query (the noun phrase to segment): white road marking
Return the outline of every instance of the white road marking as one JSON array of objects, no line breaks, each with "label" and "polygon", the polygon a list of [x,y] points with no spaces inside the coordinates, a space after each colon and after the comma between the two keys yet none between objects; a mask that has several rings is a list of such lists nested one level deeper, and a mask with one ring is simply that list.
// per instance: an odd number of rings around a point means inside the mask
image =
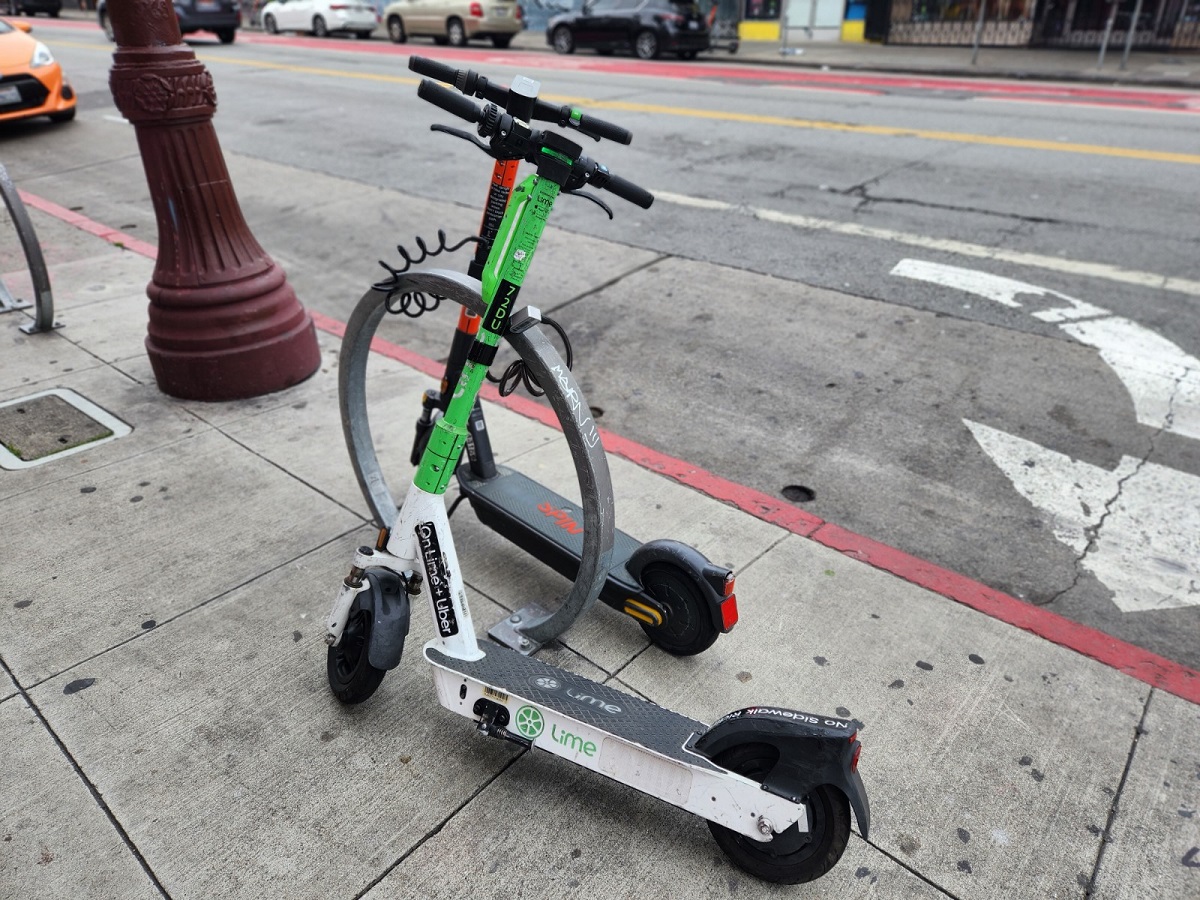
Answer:
[{"label": "white road marking", "polygon": [[1016,436],[964,419],[976,440],[1028,501],[1048,515],[1055,536],[1082,556],[1081,564],[1113,592],[1113,602],[1125,613],[1200,605],[1200,478],[1169,468],[1124,456],[1114,471],[1079,461]]},{"label": "white road marking", "polygon": [[[1047,515],[1055,537],[1079,554],[1079,563],[1113,592],[1113,601],[1124,613],[1200,605],[1200,478],[1167,467],[1125,456],[1112,472],[982,424],[963,419],[981,447],[1032,505]],[[1062,293],[1001,276],[922,260],[905,259],[896,265],[890,274],[957,289],[1017,310],[1032,302],[1031,317],[1057,325],[1080,342],[1095,348],[1128,390],[1140,424],[1200,439],[1200,362],[1170,341],[1139,324]]]},{"label": "white road marking", "polygon": [[1161,289],[1200,298],[1200,281],[1123,268],[1107,264],[1067,259],[986,246],[976,244],[793,214],[662,191],[653,191],[655,198],[664,202],[695,208],[736,212],[760,219],[800,228],[893,242],[935,251],[982,259],[986,259],[1143,287]]},{"label": "white road marking", "polygon": [[891,274],[962,290],[1016,309],[1024,305],[1016,296],[1023,295],[1050,302],[1049,307],[1030,312],[1034,318],[1055,324],[1082,343],[1094,347],[1126,387],[1134,405],[1138,423],[1200,440],[1200,361],[1164,337],[1131,320],[1112,315],[1109,311],[1057,292],[1004,277],[921,260],[904,259],[894,267]]}]

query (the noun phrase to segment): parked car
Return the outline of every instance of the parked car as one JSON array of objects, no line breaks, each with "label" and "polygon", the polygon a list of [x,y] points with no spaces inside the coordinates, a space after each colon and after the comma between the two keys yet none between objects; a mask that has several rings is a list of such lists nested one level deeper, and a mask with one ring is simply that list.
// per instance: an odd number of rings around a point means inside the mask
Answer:
[{"label": "parked car", "polygon": [[272,0],[262,8],[261,15],[264,30],[271,34],[287,31],[299,31],[322,37],[338,33],[352,33],[361,39],[368,39],[380,20],[374,6],[365,0]]},{"label": "parked car", "polygon": [[46,45],[30,36],[31,26],[25,22],[12,22],[0,18],[0,122],[46,115],[54,122],[66,122],[74,118],[76,113],[76,96],[71,86]]},{"label": "parked car", "polygon": [[509,46],[514,36],[524,28],[521,8],[515,0],[396,0],[385,7],[382,17],[389,38],[396,43],[404,43],[410,36],[431,37],[436,44],[464,46],[471,40],[490,40],[494,47],[503,49]]},{"label": "parked car", "polygon": [[676,54],[682,59],[693,59],[699,52],[709,48],[710,36],[706,21],[693,0],[586,0],[581,8],[550,17],[547,26],[547,41],[558,53],[569,54],[580,48],[591,48],[602,54],[631,50],[640,59],[655,59],[663,52]]},{"label": "parked car", "polygon": [[0,5],[0,13],[8,15],[35,15],[42,12],[52,18],[59,17],[62,7],[62,0],[1,0]]},{"label": "parked car", "polygon": [[[181,34],[185,36],[200,31],[214,33],[222,44],[233,43],[241,23],[241,12],[238,0],[173,0]],[[107,10],[107,0],[99,0],[97,7],[98,21],[111,42],[114,38],[111,23]]]}]

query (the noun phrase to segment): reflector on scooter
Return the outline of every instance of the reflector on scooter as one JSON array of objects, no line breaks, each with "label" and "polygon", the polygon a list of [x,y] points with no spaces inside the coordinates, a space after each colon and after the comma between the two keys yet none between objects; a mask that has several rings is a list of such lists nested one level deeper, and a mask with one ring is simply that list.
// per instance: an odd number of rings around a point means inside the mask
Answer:
[{"label": "reflector on scooter", "polygon": [[[737,608],[736,595],[731,593],[727,597],[720,605],[722,621],[722,627],[724,632],[729,632],[738,620],[738,612]],[[729,582],[732,584],[732,577]]]}]

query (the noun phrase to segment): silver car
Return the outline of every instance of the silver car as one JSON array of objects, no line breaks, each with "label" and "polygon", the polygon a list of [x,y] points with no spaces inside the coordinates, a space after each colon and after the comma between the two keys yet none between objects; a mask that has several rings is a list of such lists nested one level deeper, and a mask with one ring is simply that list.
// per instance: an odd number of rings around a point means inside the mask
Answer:
[{"label": "silver car", "polygon": [[496,48],[506,48],[524,25],[520,7],[515,0],[396,0],[385,7],[382,17],[389,38],[395,43],[403,43],[411,36],[431,37],[435,43],[465,46],[469,40],[489,39]]},{"label": "silver car", "polygon": [[378,21],[374,6],[365,0],[272,0],[261,9],[261,18],[265,32],[273,34],[286,31],[307,32],[322,38],[336,33],[352,33],[363,40],[369,38]]}]

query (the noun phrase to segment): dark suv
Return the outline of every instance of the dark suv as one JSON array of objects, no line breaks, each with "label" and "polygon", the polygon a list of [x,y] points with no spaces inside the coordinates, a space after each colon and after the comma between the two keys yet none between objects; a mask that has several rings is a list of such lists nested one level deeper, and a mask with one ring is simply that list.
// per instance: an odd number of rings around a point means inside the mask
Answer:
[{"label": "dark suv", "polygon": [[[174,0],[174,9],[177,16],[181,34],[185,36],[198,31],[206,31],[215,34],[223,45],[234,42],[237,30],[241,24],[241,12],[238,0]],[[110,20],[107,15],[106,0],[98,0],[98,20],[110,40],[114,39]]]},{"label": "dark suv", "polygon": [[581,8],[553,16],[548,21],[546,32],[547,41],[558,53],[569,54],[577,49],[590,48],[602,54],[630,50],[641,59],[655,59],[662,53],[673,53],[684,59],[691,59],[710,47],[710,36],[706,21],[693,0],[584,0]]},{"label": "dark suv", "polygon": [[53,18],[57,18],[60,14],[62,7],[62,0],[0,0],[0,13],[8,15],[35,15],[39,13],[44,13]]}]

